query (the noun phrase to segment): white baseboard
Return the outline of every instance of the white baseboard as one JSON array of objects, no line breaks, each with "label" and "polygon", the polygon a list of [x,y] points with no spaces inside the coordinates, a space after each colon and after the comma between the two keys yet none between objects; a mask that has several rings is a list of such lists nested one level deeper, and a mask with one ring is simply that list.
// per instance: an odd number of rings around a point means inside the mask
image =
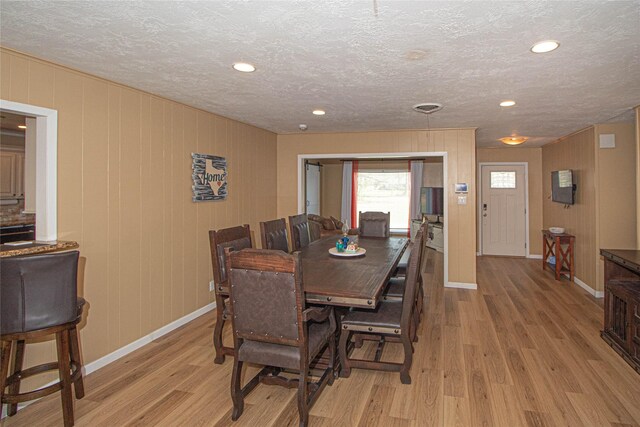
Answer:
[{"label": "white baseboard", "polygon": [[452,282],[447,282],[445,285],[446,288],[454,288],[465,289],[476,290],[477,288],[477,284],[475,283]]},{"label": "white baseboard", "polygon": [[527,257],[527,258],[532,259],[542,259],[542,255],[536,254],[529,254]]},{"label": "white baseboard", "polygon": [[604,292],[602,291],[597,291],[575,276],[574,277],[574,283],[583,289],[596,298],[603,298],[604,296]]},{"label": "white baseboard", "polygon": [[[164,326],[139,339],[116,350],[94,361],[83,366],[83,375],[87,375],[121,358],[150,343],[154,340],[165,335],[216,308],[216,303],[213,302]],[[38,400],[38,399],[27,402],[17,405],[19,410]],[[1,419],[6,418],[6,405],[2,405]],[[57,379],[42,386],[45,387],[57,382]]]}]

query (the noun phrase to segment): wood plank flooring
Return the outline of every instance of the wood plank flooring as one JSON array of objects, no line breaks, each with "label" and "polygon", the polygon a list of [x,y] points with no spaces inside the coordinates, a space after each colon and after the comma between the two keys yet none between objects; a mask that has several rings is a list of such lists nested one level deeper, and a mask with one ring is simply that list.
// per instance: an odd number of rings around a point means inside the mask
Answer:
[{"label": "wood plank flooring", "polygon": [[[383,373],[353,369],[350,379],[338,378],[332,387],[327,387],[312,410],[310,420],[312,426],[552,426],[619,426],[640,425],[640,377],[598,337],[603,315],[601,303],[568,281],[556,282],[550,272],[542,272],[539,260],[483,257],[478,259],[478,291],[443,289],[442,255],[428,249],[424,267],[426,288],[425,309],[414,356],[411,385],[401,385],[398,373]],[[86,397],[75,404],[77,426],[151,425],[156,426],[274,426],[297,425],[296,392],[278,387],[260,385],[247,397],[244,414],[235,424],[230,420],[232,405],[229,389],[232,364],[214,365],[211,338],[214,315],[210,313],[97,372],[86,377]],[[7,426],[62,425],[59,395],[55,394],[30,406],[2,423]],[[401,360],[403,352],[398,344],[388,344],[382,358]],[[375,350],[370,343],[357,352],[373,355]]]}]

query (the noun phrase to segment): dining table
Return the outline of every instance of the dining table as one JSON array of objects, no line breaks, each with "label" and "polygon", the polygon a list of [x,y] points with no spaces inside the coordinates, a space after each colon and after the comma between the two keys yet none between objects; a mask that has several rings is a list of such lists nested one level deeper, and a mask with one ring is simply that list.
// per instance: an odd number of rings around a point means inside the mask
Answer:
[{"label": "dining table", "polygon": [[333,235],[314,241],[300,251],[303,276],[303,286],[305,293],[305,299],[308,304],[317,304],[346,307],[375,309],[380,299],[385,287],[395,270],[409,242],[408,238],[399,236],[383,237],[348,236],[357,239],[358,247],[367,250],[363,255],[355,256],[347,256],[352,254],[343,254],[337,256],[330,253],[330,249],[335,248],[339,235]]}]

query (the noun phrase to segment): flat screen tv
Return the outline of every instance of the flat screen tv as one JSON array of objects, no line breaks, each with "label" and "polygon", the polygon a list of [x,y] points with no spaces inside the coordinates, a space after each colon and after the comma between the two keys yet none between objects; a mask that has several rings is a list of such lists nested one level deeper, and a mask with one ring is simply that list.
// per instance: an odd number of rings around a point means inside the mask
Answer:
[{"label": "flat screen tv", "polygon": [[574,182],[573,171],[571,170],[552,171],[552,201],[567,205],[571,205],[575,203],[575,194],[576,186]]},{"label": "flat screen tv", "polygon": [[420,201],[421,211],[423,215],[431,215],[442,216],[444,215],[443,192],[443,187],[421,187]]}]

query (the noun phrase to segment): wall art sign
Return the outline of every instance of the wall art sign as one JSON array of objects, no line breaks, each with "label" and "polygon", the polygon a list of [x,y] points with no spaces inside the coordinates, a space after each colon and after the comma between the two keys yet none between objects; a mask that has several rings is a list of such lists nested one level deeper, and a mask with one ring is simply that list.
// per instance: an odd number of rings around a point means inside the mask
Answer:
[{"label": "wall art sign", "polygon": [[192,185],[193,195],[192,200],[195,202],[215,200],[224,200],[227,196],[227,164],[225,158],[211,155],[192,153],[192,173],[193,187]]}]

